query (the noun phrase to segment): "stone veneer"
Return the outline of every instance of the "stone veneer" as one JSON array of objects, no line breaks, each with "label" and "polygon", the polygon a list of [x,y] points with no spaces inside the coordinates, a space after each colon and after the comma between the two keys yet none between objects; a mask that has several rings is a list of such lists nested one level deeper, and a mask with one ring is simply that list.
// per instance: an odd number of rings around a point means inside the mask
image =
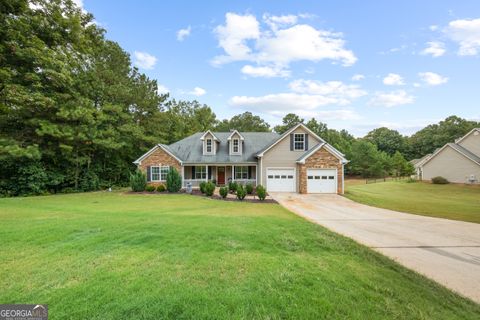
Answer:
[{"label": "stone veneer", "polygon": [[337,193],[342,195],[343,191],[342,189],[343,183],[343,171],[341,160],[340,160],[323,147],[322,147],[309,157],[305,160],[305,164],[298,164],[299,180],[299,193],[303,194],[307,193],[307,169],[333,169],[337,168]]},{"label": "stone veneer", "polygon": [[[142,163],[138,167],[141,171],[147,174],[147,166],[166,166],[175,167],[181,175],[181,167],[180,163],[176,159],[160,148],[158,148],[140,162]],[[166,184],[163,182],[148,182],[149,185],[157,186],[161,184]]]}]

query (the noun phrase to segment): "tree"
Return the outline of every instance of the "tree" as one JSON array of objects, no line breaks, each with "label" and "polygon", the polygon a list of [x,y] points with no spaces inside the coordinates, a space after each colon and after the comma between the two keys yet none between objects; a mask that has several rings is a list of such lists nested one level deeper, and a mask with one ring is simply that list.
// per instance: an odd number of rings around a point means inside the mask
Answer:
[{"label": "tree", "polygon": [[350,162],[347,166],[350,173],[353,174],[362,176],[363,178],[372,177],[382,177],[388,175],[390,167],[390,157],[384,152],[378,151],[375,145],[365,140],[361,139],[354,142],[350,152],[347,156]]},{"label": "tree", "polygon": [[258,116],[254,115],[250,112],[245,112],[238,115],[233,116],[230,120],[226,119],[218,123],[215,129],[217,131],[223,132],[227,132],[235,129],[242,132],[270,132],[270,125]]},{"label": "tree", "polygon": [[166,183],[167,185],[167,190],[170,192],[179,192],[182,187],[182,179],[176,168],[172,167],[169,171],[167,175]]},{"label": "tree", "polygon": [[404,153],[406,146],[406,139],[398,131],[389,129],[385,127],[381,127],[371,131],[365,136],[365,140],[369,141],[377,146],[378,150],[386,152],[388,155],[392,155],[398,151]]},{"label": "tree", "polygon": [[305,119],[300,118],[297,114],[290,113],[283,117],[282,121],[282,125],[278,125],[274,127],[274,131],[278,133],[278,134],[282,134],[287,131],[291,128],[299,123],[303,123]]}]

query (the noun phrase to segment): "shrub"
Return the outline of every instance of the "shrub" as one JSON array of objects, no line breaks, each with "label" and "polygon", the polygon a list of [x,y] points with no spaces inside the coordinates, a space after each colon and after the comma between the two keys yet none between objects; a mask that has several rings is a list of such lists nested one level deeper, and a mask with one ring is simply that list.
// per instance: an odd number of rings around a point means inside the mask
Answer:
[{"label": "shrub", "polygon": [[205,188],[207,183],[208,182],[202,181],[199,185],[200,190],[202,194],[205,194],[206,192]]},{"label": "shrub", "polygon": [[211,196],[209,197],[213,196],[215,189],[215,184],[213,182],[210,182],[206,183],[206,184],[204,188],[206,196]]},{"label": "shrub", "polygon": [[242,200],[244,199],[246,195],[246,191],[242,185],[237,185],[236,191],[236,195],[238,200]]},{"label": "shrub", "polygon": [[405,181],[408,183],[414,183],[418,181],[414,178],[410,177]]},{"label": "shrub", "polygon": [[253,184],[251,183],[247,183],[245,187],[247,194],[252,194],[253,192]]},{"label": "shrub", "polygon": [[135,173],[130,175],[130,186],[133,192],[141,192],[145,191],[146,185],[146,178],[145,174],[141,171],[137,169]]},{"label": "shrub", "polygon": [[147,185],[149,186],[146,186],[145,190],[148,192],[154,192],[156,189],[156,187],[152,185]]},{"label": "shrub", "polygon": [[439,176],[432,178],[431,180],[433,184],[448,184],[449,182],[446,178]]},{"label": "shrub", "polygon": [[226,198],[228,194],[228,190],[229,191],[227,187],[221,187],[219,190],[220,195],[222,198]]},{"label": "shrub", "polygon": [[230,192],[235,193],[237,189],[238,185],[236,182],[229,182],[229,183],[228,187]]},{"label": "shrub", "polygon": [[169,192],[179,192],[182,187],[182,179],[180,175],[177,170],[173,167],[171,167],[167,175],[167,185],[166,187]]},{"label": "shrub", "polygon": [[161,184],[157,187],[157,192],[165,192],[166,190],[166,189],[165,185]]},{"label": "shrub", "polygon": [[266,188],[261,185],[258,185],[256,188],[256,192],[259,199],[263,201],[264,199],[265,201],[266,195]]}]

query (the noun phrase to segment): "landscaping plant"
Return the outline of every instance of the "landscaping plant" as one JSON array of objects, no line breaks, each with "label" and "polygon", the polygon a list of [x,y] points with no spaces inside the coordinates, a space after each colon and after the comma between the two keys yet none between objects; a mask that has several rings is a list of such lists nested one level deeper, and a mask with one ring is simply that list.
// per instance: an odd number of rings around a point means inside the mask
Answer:
[{"label": "landscaping plant", "polygon": [[221,187],[219,190],[220,196],[225,199],[227,197],[228,193],[228,188],[226,187]]},{"label": "landscaping plant", "polygon": [[432,178],[431,180],[433,184],[448,184],[449,182],[446,178],[439,176]]},{"label": "landscaping plant", "polygon": [[213,196],[215,189],[215,185],[214,183],[209,181],[209,182],[205,184],[204,189],[206,196],[210,196],[209,197]]},{"label": "landscaping plant", "polygon": [[165,185],[161,184],[157,187],[157,192],[165,192],[166,190],[166,189]]},{"label": "landscaping plant", "polygon": [[156,187],[152,185],[149,185],[144,189],[148,192],[154,192],[156,189]]},{"label": "landscaping plant", "polygon": [[264,200],[265,200],[267,192],[266,193],[266,188],[264,186],[260,185],[259,184],[256,188],[256,193],[259,199],[263,201]]},{"label": "landscaping plant", "polygon": [[202,194],[205,194],[206,192],[205,188],[207,183],[208,182],[203,181],[199,184],[199,188]]},{"label": "landscaping plant", "polygon": [[167,190],[172,193],[178,192],[181,190],[182,186],[182,179],[176,168],[172,167],[171,167],[167,175]]},{"label": "landscaping plant", "polygon": [[133,192],[141,192],[145,191],[146,185],[146,178],[145,174],[141,171],[136,169],[135,173],[130,175],[130,186]]},{"label": "landscaping plant", "polygon": [[245,188],[241,185],[239,185],[241,184],[237,185],[236,192],[236,196],[238,200],[243,200],[245,197],[247,193],[246,192]]},{"label": "landscaping plant", "polygon": [[252,194],[253,192],[253,184],[251,183],[247,183],[245,187],[247,194]]},{"label": "landscaping plant", "polygon": [[238,185],[236,182],[229,182],[228,186],[229,190],[231,193],[235,193],[237,189]]}]

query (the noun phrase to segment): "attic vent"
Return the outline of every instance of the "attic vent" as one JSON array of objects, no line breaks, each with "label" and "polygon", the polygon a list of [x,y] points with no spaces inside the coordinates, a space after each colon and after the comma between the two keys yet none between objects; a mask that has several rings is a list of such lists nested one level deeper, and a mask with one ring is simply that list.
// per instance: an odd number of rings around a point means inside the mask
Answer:
[{"label": "attic vent", "polygon": [[480,134],[478,131],[475,131],[474,134],[474,136],[476,136]]}]

